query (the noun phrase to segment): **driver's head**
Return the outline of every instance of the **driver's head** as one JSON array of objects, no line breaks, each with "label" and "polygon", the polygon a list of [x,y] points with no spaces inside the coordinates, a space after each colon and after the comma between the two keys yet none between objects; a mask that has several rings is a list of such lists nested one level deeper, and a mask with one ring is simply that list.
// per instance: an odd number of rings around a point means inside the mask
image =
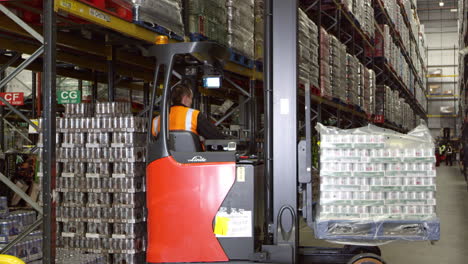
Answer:
[{"label": "driver's head", "polygon": [[192,90],[185,86],[179,85],[172,89],[172,104],[175,105],[183,105],[187,107],[191,107],[192,104],[193,94]]}]

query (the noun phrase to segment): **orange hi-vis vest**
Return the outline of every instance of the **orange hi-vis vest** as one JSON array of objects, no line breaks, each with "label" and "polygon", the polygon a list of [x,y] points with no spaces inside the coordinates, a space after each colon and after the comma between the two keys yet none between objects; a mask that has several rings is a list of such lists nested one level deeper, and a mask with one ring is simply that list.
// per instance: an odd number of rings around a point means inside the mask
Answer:
[{"label": "orange hi-vis vest", "polygon": [[[200,111],[183,106],[172,106],[170,110],[169,119],[169,131],[189,131],[194,133],[198,136],[197,127],[197,122]],[[153,119],[152,126],[152,132],[153,136],[157,136],[160,130],[160,116],[158,116]]]}]

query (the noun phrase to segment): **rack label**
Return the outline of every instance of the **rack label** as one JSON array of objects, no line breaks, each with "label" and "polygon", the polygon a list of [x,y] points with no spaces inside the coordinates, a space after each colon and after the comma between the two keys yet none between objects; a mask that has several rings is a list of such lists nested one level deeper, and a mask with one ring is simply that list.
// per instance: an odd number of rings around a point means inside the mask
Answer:
[{"label": "rack label", "polygon": [[90,8],[89,10],[89,14],[92,16],[93,16],[101,20],[108,22],[110,22],[110,16],[106,14],[95,9]]},{"label": "rack label", "polygon": [[[0,93],[0,97],[4,98],[8,103],[14,106],[19,106],[24,105],[24,93],[22,92],[3,92],[5,93]],[[4,104],[1,100],[0,102],[0,106],[1,105],[5,106],[5,102]]]},{"label": "rack label", "polygon": [[79,90],[73,90],[71,91],[58,91],[57,96],[57,100],[58,104],[74,104],[81,103],[81,91]]}]

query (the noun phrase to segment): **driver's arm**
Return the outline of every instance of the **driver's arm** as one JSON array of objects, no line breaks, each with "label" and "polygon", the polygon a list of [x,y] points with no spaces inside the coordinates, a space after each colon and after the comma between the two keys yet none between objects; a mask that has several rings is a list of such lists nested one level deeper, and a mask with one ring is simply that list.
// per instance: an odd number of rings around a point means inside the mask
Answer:
[{"label": "driver's arm", "polygon": [[224,139],[227,137],[221,133],[205,116],[204,114],[200,113],[199,112],[197,119],[197,131],[199,135],[206,139]]}]

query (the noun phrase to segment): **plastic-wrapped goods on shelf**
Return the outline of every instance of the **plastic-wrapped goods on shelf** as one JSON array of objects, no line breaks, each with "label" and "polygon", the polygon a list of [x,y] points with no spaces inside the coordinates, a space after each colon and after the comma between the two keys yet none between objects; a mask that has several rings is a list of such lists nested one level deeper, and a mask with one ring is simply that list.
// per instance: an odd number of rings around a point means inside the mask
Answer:
[{"label": "plastic-wrapped goods on shelf", "polygon": [[369,110],[368,114],[372,115],[373,113],[374,115],[375,105],[376,87],[376,76],[374,71],[370,69],[368,69],[369,77]]},{"label": "plastic-wrapped goods on shelf", "polygon": [[255,0],[254,2],[255,28],[254,26],[255,58],[256,60],[264,58],[263,57],[264,35],[264,23],[263,19],[264,15],[264,0]]},{"label": "plastic-wrapped goods on shelf", "polygon": [[299,72],[298,76],[300,84],[305,85],[309,82],[310,77],[311,65],[311,57],[312,57],[310,48],[311,44],[310,33],[310,25],[308,21],[309,19],[305,13],[300,9],[298,9],[298,40],[299,66],[298,68]]},{"label": "plastic-wrapped goods on shelf", "polygon": [[370,105],[371,97],[371,93],[370,89],[371,85],[370,74],[368,69],[362,65],[363,66],[359,68],[362,72],[364,81],[362,89],[363,103],[363,109],[366,114],[370,114],[371,110],[371,103]]},{"label": "plastic-wrapped goods on shelf", "polygon": [[330,65],[329,61],[330,55],[330,39],[329,35],[323,27],[321,27],[320,32],[321,35],[320,40],[321,42],[319,47],[320,51],[320,87],[321,95],[325,97],[331,98],[332,96],[330,74]]},{"label": "plastic-wrapped goods on shelf", "polygon": [[226,0],[227,20],[227,31],[228,33],[227,38],[228,46],[234,50],[250,58],[254,58],[254,0],[239,0],[235,1],[231,0]]},{"label": "plastic-wrapped goods on shelf", "polygon": [[346,54],[346,89],[346,94],[347,100],[346,100],[348,104],[357,106],[359,103],[358,86],[359,80],[358,69],[359,61],[356,57],[349,54]]},{"label": "plastic-wrapped goods on shelf", "polygon": [[436,177],[434,144],[429,129],[424,125],[420,125],[406,135],[371,125],[355,129],[343,130],[318,124],[317,129],[321,137],[320,154],[320,187],[319,210],[316,219],[316,236],[320,239],[325,239],[341,243],[381,244],[393,240],[439,240],[440,226],[436,211]]},{"label": "plastic-wrapped goods on shelf", "polygon": [[392,37],[391,39],[390,29],[388,25],[383,24],[379,25],[378,25],[381,29],[383,33],[383,35],[379,34],[381,33],[376,34],[375,39],[375,57],[379,57],[390,58],[391,51]]},{"label": "plastic-wrapped goods on shelf", "polygon": [[339,98],[342,102],[346,102],[346,87],[345,83],[346,69],[346,46],[339,41],[336,37],[332,36],[330,38],[330,80],[332,93],[334,98]]},{"label": "plastic-wrapped goods on shelf", "polygon": [[312,20],[308,19],[309,26],[310,32],[310,48],[311,56],[310,79],[310,83],[317,88],[319,87],[319,42],[318,44],[319,34],[318,28],[317,26]]},{"label": "plastic-wrapped goods on shelf", "polygon": [[194,0],[189,0],[187,9],[188,11],[188,33],[192,34],[193,33],[201,34],[211,40],[227,46],[227,19],[226,2],[223,0],[208,0],[204,1]]},{"label": "plastic-wrapped goods on shelf", "polygon": [[365,108],[367,104],[366,101],[366,93],[365,89],[366,85],[366,79],[365,74],[366,70],[365,66],[361,63],[358,63],[358,87],[357,91],[358,97],[358,105],[361,109],[365,111]]},{"label": "plastic-wrapped goods on shelf", "polygon": [[148,0],[124,0],[133,4],[134,16],[134,21],[143,22],[156,25],[161,26],[168,30],[173,32],[180,36],[184,36],[184,26],[182,18],[182,4],[180,0],[160,0],[156,1]]},{"label": "plastic-wrapped goods on shelf", "polygon": [[364,0],[363,3],[363,12],[361,20],[361,25],[363,29],[363,30],[370,38],[374,38],[375,30],[375,22],[374,9],[372,5],[372,1],[370,0]]},{"label": "plastic-wrapped goods on shelf", "polygon": [[382,85],[377,85],[375,91],[375,102],[374,111],[375,115],[374,120],[375,123],[384,123],[386,119],[387,121],[389,117],[389,116],[386,115],[386,108],[391,106],[387,106],[387,101],[386,96],[387,90],[391,89],[390,88],[386,86]]}]

